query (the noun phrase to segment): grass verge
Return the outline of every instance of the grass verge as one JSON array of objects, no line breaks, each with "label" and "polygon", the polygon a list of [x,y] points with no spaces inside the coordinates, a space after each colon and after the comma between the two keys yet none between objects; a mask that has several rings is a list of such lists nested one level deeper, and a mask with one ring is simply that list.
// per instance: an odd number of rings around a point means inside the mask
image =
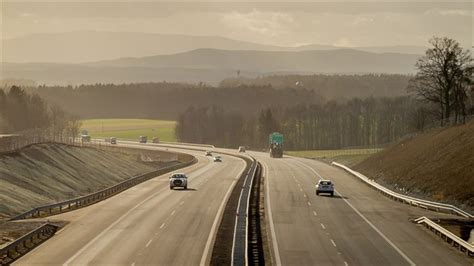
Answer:
[{"label": "grass verge", "polygon": [[368,148],[366,149],[351,149],[329,150],[317,150],[295,151],[286,151],[285,154],[292,156],[299,157],[322,160],[329,163],[335,161],[350,166],[355,165],[364,160],[370,156],[382,150],[383,149],[377,148]]}]

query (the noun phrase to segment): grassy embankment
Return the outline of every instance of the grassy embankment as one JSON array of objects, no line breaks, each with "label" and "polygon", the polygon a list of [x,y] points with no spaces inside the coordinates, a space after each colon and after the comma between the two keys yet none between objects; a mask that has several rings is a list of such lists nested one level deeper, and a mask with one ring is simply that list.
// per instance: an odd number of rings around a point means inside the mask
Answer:
[{"label": "grassy embankment", "polygon": [[447,128],[435,129],[398,143],[372,156],[355,166],[355,170],[388,185],[402,187],[411,194],[423,196],[433,200],[455,204],[469,210],[474,210],[474,120],[466,124]]},{"label": "grassy embankment", "polygon": [[174,121],[143,119],[91,119],[89,120],[82,120],[82,128],[88,131],[92,138],[114,137],[126,139],[138,139],[139,136],[147,136],[150,140],[154,137],[158,137],[161,141],[176,142],[175,131],[175,121]]},{"label": "grassy embankment", "polygon": [[296,151],[286,151],[285,154],[292,156],[321,160],[329,163],[333,161],[336,161],[345,165],[352,166],[362,161],[372,155],[382,150],[378,148],[372,148],[368,149],[352,149],[330,150],[318,150]]}]

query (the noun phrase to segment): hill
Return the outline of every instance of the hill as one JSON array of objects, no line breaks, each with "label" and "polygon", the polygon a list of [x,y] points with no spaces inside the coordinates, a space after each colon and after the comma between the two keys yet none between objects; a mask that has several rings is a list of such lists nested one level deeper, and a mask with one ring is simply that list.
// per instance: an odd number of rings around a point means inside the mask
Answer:
[{"label": "hill", "polygon": [[4,78],[27,79],[34,80],[39,84],[71,85],[97,83],[121,83],[166,81],[179,82],[206,82],[214,85],[226,78],[236,76],[238,69],[241,76],[250,77],[256,77],[264,74],[268,75],[273,73],[288,74],[324,73],[333,74],[394,73],[406,74],[413,72],[418,55],[408,54],[386,53],[380,54],[348,49],[317,51],[287,52],[277,51],[273,52],[265,51],[235,51],[212,49],[200,49],[171,55],[163,55],[135,58],[126,58],[83,64],[18,63],[3,63],[3,74]]},{"label": "hill", "polygon": [[457,204],[463,207],[473,209],[474,203],[474,119],[467,124],[453,127],[433,130],[403,141],[385,150],[370,157],[356,166],[356,170],[376,180],[380,183],[385,183],[393,187],[406,188],[409,193],[426,197],[433,200]]},{"label": "hill", "polygon": [[140,57],[161,54],[172,54],[202,48],[213,48],[231,50],[274,50],[280,48],[271,46],[235,40],[227,38],[215,36],[197,36],[170,34],[163,34],[128,32],[81,31],[74,32],[33,34],[21,37],[3,40],[4,62],[40,62],[63,63],[76,63],[103,60],[124,57]]},{"label": "hill", "polygon": [[302,72],[325,73],[410,73],[414,70],[413,66],[419,56],[410,54],[386,53],[373,53],[349,49],[325,50],[300,51],[296,52],[278,51],[236,51],[213,49],[197,49],[192,51],[170,55],[161,55],[148,57],[134,58],[127,58],[98,62],[89,64],[95,66],[132,67],[175,68],[216,69],[224,69],[241,70],[255,72]]},{"label": "hill", "polygon": [[[313,44],[295,47],[283,47],[236,40],[217,36],[196,36],[186,35],[128,32],[86,31],[73,31],[75,32],[33,34],[20,37],[2,40],[3,62],[43,62],[66,63],[77,63],[113,59],[123,57],[139,57],[180,53],[201,48],[211,48],[227,50],[293,51],[320,50],[330,50],[342,48],[338,46]],[[422,54],[426,48],[415,46],[384,46],[380,47],[356,47],[355,49],[371,52],[413,53]]]}]

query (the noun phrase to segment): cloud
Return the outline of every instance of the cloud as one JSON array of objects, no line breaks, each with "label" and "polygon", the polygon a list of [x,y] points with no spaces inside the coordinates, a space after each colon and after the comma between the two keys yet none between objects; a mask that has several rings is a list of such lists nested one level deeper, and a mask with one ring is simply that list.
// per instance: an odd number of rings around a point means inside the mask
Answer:
[{"label": "cloud", "polygon": [[375,20],[372,18],[361,16],[357,16],[353,21],[352,25],[355,26],[364,26],[369,24],[373,22]]},{"label": "cloud", "polygon": [[26,12],[22,13],[21,12],[20,17],[26,18],[24,17],[30,17],[34,16],[34,14]]},{"label": "cloud", "polygon": [[222,14],[222,21],[230,27],[237,30],[246,30],[263,35],[272,36],[276,36],[282,33],[288,32],[291,26],[294,22],[293,17],[289,14],[284,13],[280,12],[263,12],[255,9],[249,12],[239,12],[235,11],[228,13]]},{"label": "cloud", "polygon": [[433,9],[426,11],[425,14],[430,15],[453,16],[472,16],[472,12],[471,10],[461,9]]}]

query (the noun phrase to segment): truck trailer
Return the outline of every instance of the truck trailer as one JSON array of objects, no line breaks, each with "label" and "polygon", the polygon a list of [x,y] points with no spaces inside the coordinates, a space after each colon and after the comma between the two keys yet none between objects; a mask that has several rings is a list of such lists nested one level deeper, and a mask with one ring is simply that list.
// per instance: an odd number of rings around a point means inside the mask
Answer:
[{"label": "truck trailer", "polygon": [[269,139],[270,157],[273,158],[282,158],[283,156],[283,135],[277,132],[274,132],[269,135]]}]

